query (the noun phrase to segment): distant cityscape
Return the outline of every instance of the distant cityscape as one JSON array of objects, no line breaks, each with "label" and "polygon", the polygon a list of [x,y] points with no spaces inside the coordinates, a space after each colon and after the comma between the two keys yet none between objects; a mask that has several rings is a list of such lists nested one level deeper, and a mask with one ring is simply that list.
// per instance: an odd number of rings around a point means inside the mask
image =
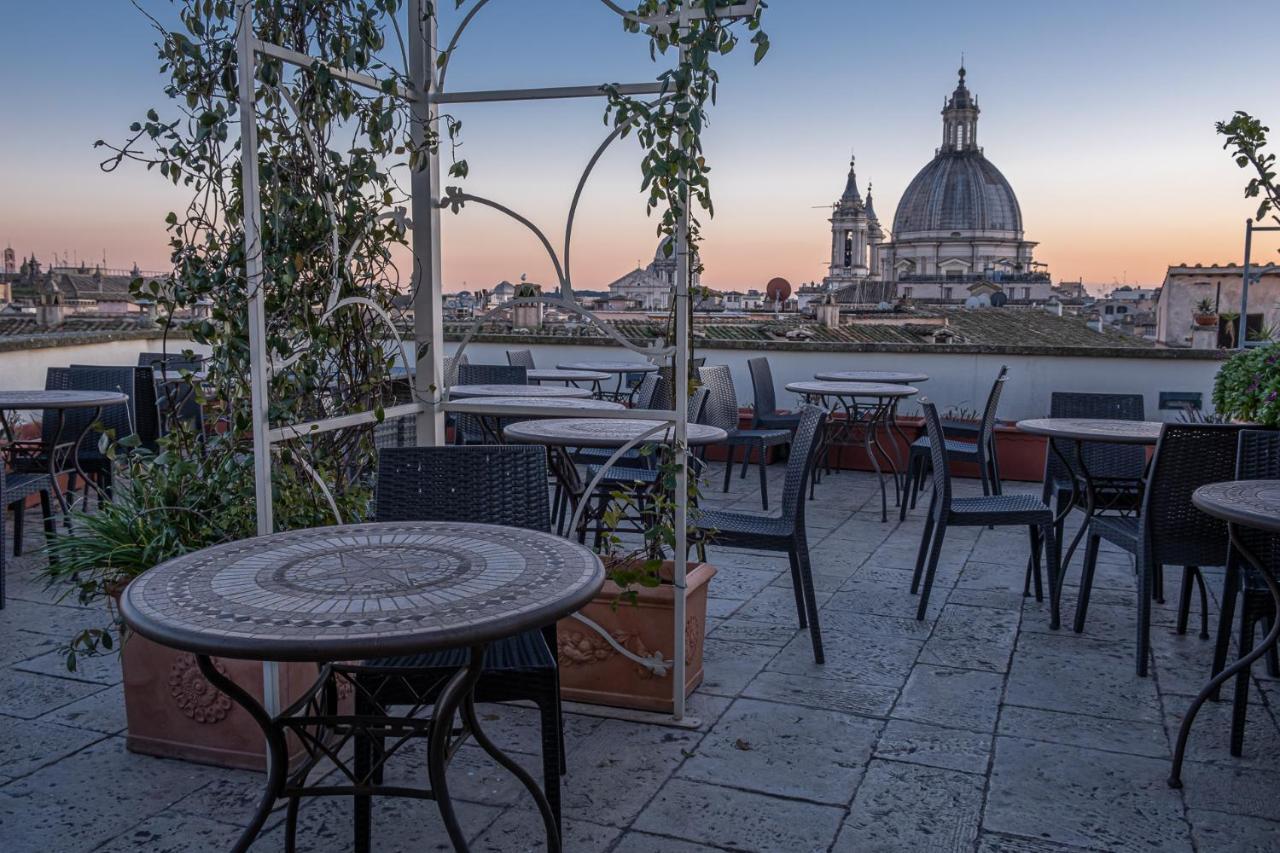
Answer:
[{"label": "distant cityscape", "polygon": [[[1001,322],[1029,329],[1028,312],[1057,318],[1072,328],[1072,346],[1112,346],[1121,335],[1132,345],[1209,349],[1236,347],[1242,334],[1239,310],[1244,269],[1234,263],[1172,263],[1160,284],[1117,286],[1104,295],[1090,295],[1081,280],[1053,282],[1048,266],[1034,259],[1037,242],[1027,238],[1015,190],[978,144],[979,103],[961,67],[955,89],[943,100],[941,145],[903,192],[888,231],[877,216],[870,183],[864,197],[852,157],[842,191],[830,209],[830,263],[825,278],[794,286],[782,276],[741,291],[698,287],[694,322],[705,327],[766,328],[762,339],[809,340],[821,329],[896,329],[898,334],[933,344],[966,342],[964,312],[988,312],[983,329]],[[35,255],[4,248],[0,276],[0,337],[39,337],[154,329],[156,306],[132,294],[135,279],[163,279],[164,273],[64,262],[45,265]],[[638,328],[658,323],[670,309],[676,274],[675,256],[663,242],[650,263],[623,274],[601,290],[575,290],[577,301],[604,319]],[[518,285],[504,280],[489,288],[445,294],[443,306],[449,321],[483,319],[488,328],[549,334],[589,334],[579,318],[552,307],[516,304]],[[1242,328],[1247,337],[1273,338],[1280,327],[1280,266],[1269,264],[1251,269],[1250,310]],[[412,298],[406,294],[397,301],[406,325],[412,323]],[[209,306],[195,306],[191,317],[206,315]],[[1081,328],[1095,337],[1074,334]]]}]

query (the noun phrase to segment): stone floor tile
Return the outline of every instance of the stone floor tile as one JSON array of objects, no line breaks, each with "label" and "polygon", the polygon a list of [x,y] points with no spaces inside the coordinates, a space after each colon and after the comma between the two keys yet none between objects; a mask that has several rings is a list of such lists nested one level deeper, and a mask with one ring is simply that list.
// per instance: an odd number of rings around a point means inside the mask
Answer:
[{"label": "stone floor tile", "polygon": [[766,669],[794,674],[830,678],[896,688],[903,684],[922,646],[923,641],[908,639],[884,638],[870,635],[846,635],[824,630],[824,647],[829,645],[835,653],[828,653],[824,664],[815,664],[808,635],[799,636],[785,647],[768,665]]},{"label": "stone floor tile", "polygon": [[1051,635],[1025,632],[1019,636],[1011,664],[1005,701],[1010,704],[1120,719],[1159,722],[1160,716],[1155,679],[1136,677],[1132,648],[1091,640],[1074,634],[1068,630]]},{"label": "stone floor tile", "polygon": [[1109,719],[1081,714],[1058,712],[1006,704],[1002,707],[997,734],[1086,748],[1128,753],[1155,758],[1168,758],[1170,753],[1169,743],[1162,726],[1156,723]]},{"label": "stone floor tile", "polygon": [[671,776],[687,754],[691,753],[703,737],[703,733],[676,728],[643,725],[606,719],[598,729],[573,747],[569,755],[570,773],[563,781],[563,810],[566,817],[617,826],[626,826]]},{"label": "stone floor tile", "polygon": [[1182,768],[1183,796],[1189,809],[1201,809],[1259,818],[1280,823],[1280,797],[1275,796],[1280,787],[1280,770],[1263,770],[1187,761]]},{"label": "stone floor tile", "polygon": [[736,700],[676,773],[682,778],[711,783],[730,782],[736,787],[784,797],[844,805],[851,800],[881,729],[881,722],[826,710],[745,699]]},{"label": "stone floor tile", "polygon": [[78,658],[76,671],[68,671],[66,664],[66,655],[57,650],[12,664],[15,670],[23,672],[48,675],[72,680],[89,682],[109,686],[121,683],[122,677],[119,657],[112,653]]},{"label": "stone floor tile", "polygon": [[912,616],[885,616],[844,608],[847,593],[841,593],[833,598],[820,612],[821,625],[826,630],[845,634],[868,635],[890,638],[905,638],[926,641],[933,631],[933,623],[926,621],[918,621]]},{"label": "stone floor tile", "polygon": [[844,813],[841,808],[776,798],[752,792],[676,779],[661,789],[635,822],[635,829],[738,850],[766,853],[813,851],[826,850],[835,836]]},{"label": "stone floor tile", "polygon": [[992,744],[992,735],[895,719],[887,723],[875,748],[874,756],[879,759],[892,760],[982,775],[987,772]]},{"label": "stone floor tile", "polygon": [[8,716],[26,719],[34,719],[101,690],[103,685],[93,683],[18,671],[10,669],[3,673],[4,689],[0,691],[0,716]]},{"label": "stone floor tile", "polygon": [[1031,838],[994,833],[983,832],[980,836],[977,851],[981,853],[1090,853],[1098,848],[1084,848]]},{"label": "stone floor tile", "polygon": [[[1258,692],[1254,688],[1248,708],[1244,733],[1244,747],[1242,757],[1233,757],[1230,753],[1230,729],[1233,710],[1230,690],[1224,689],[1221,702],[1208,701],[1202,705],[1192,725],[1187,744],[1187,759],[1227,765],[1234,767],[1253,767],[1265,770],[1277,768],[1280,755],[1280,730],[1270,712],[1258,700]],[[1171,756],[1182,721],[1192,702],[1192,697],[1164,696],[1165,724],[1169,740]]]},{"label": "stone floor tile", "polygon": [[1007,672],[1018,629],[1019,615],[1003,610],[965,606],[949,603],[943,608],[932,634],[921,652],[920,662],[953,667],[983,670],[1000,673]]},{"label": "stone floor tile", "polygon": [[710,594],[716,597],[745,601],[750,599],[772,583],[779,575],[779,569],[786,570],[788,565],[784,562],[774,569],[759,569],[743,567],[735,564],[735,557],[725,554],[721,562],[714,563],[718,570],[710,586]]},{"label": "stone floor tile", "polygon": [[1025,598],[1020,591],[989,590],[958,587],[954,587],[948,594],[945,603],[1010,611],[1014,613],[1021,613],[1024,605]]},{"label": "stone floor tile", "polygon": [[[736,610],[734,614],[741,618],[753,621],[764,622],[793,626],[798,626],[798,618],[794,595],[790,588],[768,586]],[[815,596],[819,607],[823,606],[830,597],[828,593],[816,592]]]},{"label": "stone floor tile", "polygon": [[731,617],[743,606],[744,602],[734,599],[725,599],[709,597],[707,601],[707,614],[709,619],[727,619]]},{"label": "stone floor tile", "polygon": [[83,698],[48,713],[39,718],[43,721],[109,734],[120,734],[127,725],[122,685],[116,685],[101,689]]},{"label": "stone floor tile", "polygon": [[896,689],[846,680],[813,677],[766,670],[762,672],[743,690],[742,696],[875,717],[887,717],[898,694]]},{"label": "stone floor tile", "polygon": [[[94,853],[134,853],[141,850],[147,853],[224,853],[232,848],[241,833],[241,827],[204,818],[180,813],[163,813],[145,820],[96,849]],[[253,851],[266,850],[269,842],[265,840],[253,846]]]},{"label": "stone floor tile", "polygon": [[1004,679],[999,674],[980,671],[955,669],[921,664],[913,669],[898,701],[891,713],[892,718],[972,730],[985,733],[994,731]]},{"label": "stone floor tile", "polygon": [[[382,853],[420,853],[424,851],[454,851],[440,817],[437,805],[434,801],[386,797],[374,799],[372,810],[372,849]],[[352,804],[348,798],[317,798],[305,801],[298,815],[297,853],[350,853],[353,839]],[[454,802],[457,819],[469,842],[474,843],[501,814],[501,809],[467,802]],[[284,851],[285,826],[281,824],[262,835],[252,851]]]},{"label": "stone floor tile", "polygon": [[[778,652],[778,648],[774,646],[724,640],[713,636],[706,639],[704,647],[704,680],[700,689],[712,694],[726,696],[737,696]],[[807,631],[802,638],[808,643]]]},{"label": "stone floor tile", "polygon": [[628,832],[614,848],[613,853],[714,853],[724,849],[662,836],[637,832]]},{"label": "stone floor tile", "polygon": [[[523,704],[493,703],[482,703],[477,705],[484,732],[505,752],[518,752],[536,755],[541,755],[541,714],[535,706]],[[599,726],[599,719],[575,714],[564,714],[564,737],[567,745],[587,736]]]},{"label": "stone floor tile", "polygon": [[1192,836],[1200,851],[1230,851],[1234,853],[1272,853],[1280,849],[1280,823],[1256,818],[1210,811],[1191,809],[1188,813]]},{"label": "stone floor tile", "polygon": [[1169,761],[998,736],[983,826],[993,831],[1106,850],[1149,850],[1170,853],[1192,850],[1178,792],[1167,787]]},{"label": "stone floor tile", "polygon": [[[545,829],[540,816],[532,806],[527,809],[520,810],[510,809],[503,813],[471,846],[473,853],[529,853],[546,850]],[[621,833],[620,829],[578,820],[563,821],[562,834],[562,848],[573,853],[605,853]]]},{"label": "stone floor tile", "polygon": [[833,848],[833,853],[860,853],[873,850],[903,850],[967,851],[972,849],[978,834],[984,780],[978,776],[918,765],[876,760],[869,768]]},{"label": "stone floor tile", "polygon": [[15,719],[4,722],[4,734],[0,739],[0,780],[15,779],[54,763],[105,737],[102,733],[63,726],[47,722]]},{"label": "stone floor tile", "polygon": [[797,626],[790,626],[778,623],[756,622],[750,620],[733,617],[721,621],[708,631],[709,638],[732,641],[756,643],[780,648],[795,638],[800,630]]},{"label": "stone floor tile", "polygon": [[[919,599],[909,592],[910,573],[896,570],[869,571],[864,569],[851,577],[830,600],[828,607],[849,612],[915,619]],[[928,619],[936,618],[947,598],[947,587],[935,585],[926,613]],[[888,578],[885,573],[892,573]]]}]

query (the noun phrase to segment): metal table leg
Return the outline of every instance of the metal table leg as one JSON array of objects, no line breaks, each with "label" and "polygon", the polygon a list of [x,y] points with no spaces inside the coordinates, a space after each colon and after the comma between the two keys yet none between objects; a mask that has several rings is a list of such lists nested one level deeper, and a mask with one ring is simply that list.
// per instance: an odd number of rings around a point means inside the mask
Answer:
[{"label": "metal table leg", "polygon": [[[1201,707],[1207,699],[1215,695],[1223,684],[1241,672],[1245,672],[1280,639],[1280,618],[1274,618],[1266,637],[1247,654],[1210,680],[1194,699],[1189,707],[1180,727],[1168,783],[1171,788],[1182,788],[1181,771],[1191,727]],[[1238,555],[1256,569],[1266,584],[1275,604],[1276,613],[1280,615],[1280,585],[1269,570],[1239,541],[1237,524],[1229,524],[1228,529],[1232,547]]]}]

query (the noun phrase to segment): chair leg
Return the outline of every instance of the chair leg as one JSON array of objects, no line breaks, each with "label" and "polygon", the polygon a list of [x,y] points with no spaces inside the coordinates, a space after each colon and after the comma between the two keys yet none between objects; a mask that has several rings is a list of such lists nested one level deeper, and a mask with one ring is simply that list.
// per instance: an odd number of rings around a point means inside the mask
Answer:
[{"label": "chair leg", "polygon": [[1150,627],[1152,604],[1152,587],[1156,577],[1157,565],[1147,557],[1145,548],[1140,547],[1137,559],[1139,585],[1138,594],[1138,605],[1136,664],[1137,674],[1141,677],[1147,677],[1150,654]]},{"label": "chair leg", "polygon": [[725,474],[722,492],[728,492],[730,484],[730,480],[735,462],[735,446],[731,444],[726,446],[726,451]]},{"label": "chair leg", "polygon": [[793,549],[788,552],[791,571],[792,584],[799,623],[799,628],[804,629],[808,627],[807,618],[807,604],[804,594],[801,579],[801,571],[798,550]]},{"label": "chair leg", "polygon": [[1041,535],[1044,541],[1044,549],[1047,562],[1047,582],[1049,587],[1051,614],[1051,628],[1055,630],[1060,629],[1061,619],[1061,605],[1064,575],[1058,556],[1058,542],[1053,524],[1045,524],[1041,530]]},{"label": "chair leg", "polygon": [[935,525],[934,508],[930,506],[918,551],[910,589],[912,595],[917,594],[929,548],[932,538]]},{"label": "chair leg", "polygon": [[[1268,648],[1266,655],[1266,662],[1268,675],[1273,678],[1280,678],[1280,651],[1274,643]],[[1270,631],[1271,627],[1271,619],[1276,618],[1273,616],[1267,621],[1267,630]]]},{"label": "chair leg", "polygon": [[907,471],[904,474],[904,485],[903,498],[900,504],[899,513],[899,520],[904,522],[908,507],[909,501],[912,508],[915,504],[915,482],[917,462],[917,457],[913,456],[908,461]]},{"label": "chair leg", "polygon": [[1073,627],[1075,634],[1083,632],[1089,604],[1101,540],[1099,536],[1090,535],[1087,540],[1086,548]]},{"label": "chair leg", "polygon": [[799,539],[792,547],[796,550],[799,562],[800,578],[808,613],[808,625],[815,663],[820,665],[825,662],[825,657],[822,640],[815,591],[813,586],[809,554],[806,541]]},{"label": "chair leg", "polygon": [[562,828],[560,779],[563,769],[563,741],[560,717],[555,696],[549,695],[544,699],[538,702],[540,714],[542,749],[543,779],[544,792],[556,821],[557,827]]},{"label": "chair leg", "polygon": [[[1215,677],[1222,672],[1226,665],[1240,582],[1240,567],[1234,552],[1229,555],[1224,574],[1223,592],[1220,604],[1218,628],[1211,673],[1211,677]],[[1216,702],[1219,698],[1219,692],[1214,692],[1210,697]]]},{"label": "chair leg", "polygon": [[48,542],[56,533],[56,522],[53,511],[51,496],[49,490],[40,490],[40,499],[42,516],[46,539]]},{"label": "chair leg", "polygon": [[1030,535],[1031,557],[1029,569],[1030,576],[1024,580],[1024,593],[1034,578],[1035,593],[1037,602],[1043,602],[1042,562],[1041,557],[1042,539],[1040,527],[1032,524],[1029,528]]},{"label": "chair leg", "polygon": [[923,621],[926,614],[930,595],[945,536],[946,525],[945,519],[939,521],[934,532],[927,565],[920,594],[916,617],[917,621]]},{"label": "chair leg", "polygon": [[[739,479],[745,480],[745,478],[750,466],[751,452],[751,446],[747,444],[744,448],[742,463],[740,468]],[[760,450],[763,451],[763,446],[761,445]]]},{"label": "chair leg", "polygon": [[[1243,750],[1244,731],[1247,718],[1250,669],[1244,669],[1235,678],[1230,739],[1230,752],[1232,756],[1241,757]],[[1242,658],[1253,649],[1254,643],[1255,615],[1247,606],[1242,608],[1238,646],[1238,653]]]},{"label": "chair leg", "polygon": [[984,463],[978,465],[983,495],[989,497],[992,493],[989,478],[989,472],[987,467]]},{"label": "chair leg", "polygon": [[1163,564],[1155,564],[1153,568],[1153,583],[1152,596],[1157,603],[1165,604],[1164,589],[1164,568]]},{"label": "chair leg", "polygon": [[13,532],[13,553],[14,557],[22,557],[24,537],[24,517],[25,515],[23,501],[12,503],[14,517]]}]

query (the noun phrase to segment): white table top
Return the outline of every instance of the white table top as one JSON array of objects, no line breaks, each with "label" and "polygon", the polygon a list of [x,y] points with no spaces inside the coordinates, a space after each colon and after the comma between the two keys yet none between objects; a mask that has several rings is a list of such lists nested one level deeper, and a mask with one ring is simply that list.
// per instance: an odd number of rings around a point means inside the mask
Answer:
[{"label": "white table top", "polygon": [[639,373],[648,373],[658,371],[658,366],[648,362],[636,361],[583,361],[557,364],[558,369],[598,372],[612,374]]},{"label": "white table top", "polygon": [[[556,419],[551,420],[523,421],[509,425],[502,432],[510,442],[573,447],[619,447],[647,433],[665,425],[669,429],[655,433],[648,441],[654,443],[670,442],[670,425],[662,421],[642,419]],[[688,427],[688,445],[697,446],[720,443],[728,438],[725,430],[707,425],[690,423]]]},{"label": "white table top", "polygon": [[909,385],[869,382],[799,381],[786,384],[786,390],[796,393],[815,396],[852,397],[868,397],[889,398],[910,396],[918,393],[918,389]]},{"label": "white table top", "polygon": [[571,387],[509,384],[477,384],[473,385],[457,385],[448,389],[451,399],[479,397],[558,398],[584,398],[592,396],[590,389]]}]

